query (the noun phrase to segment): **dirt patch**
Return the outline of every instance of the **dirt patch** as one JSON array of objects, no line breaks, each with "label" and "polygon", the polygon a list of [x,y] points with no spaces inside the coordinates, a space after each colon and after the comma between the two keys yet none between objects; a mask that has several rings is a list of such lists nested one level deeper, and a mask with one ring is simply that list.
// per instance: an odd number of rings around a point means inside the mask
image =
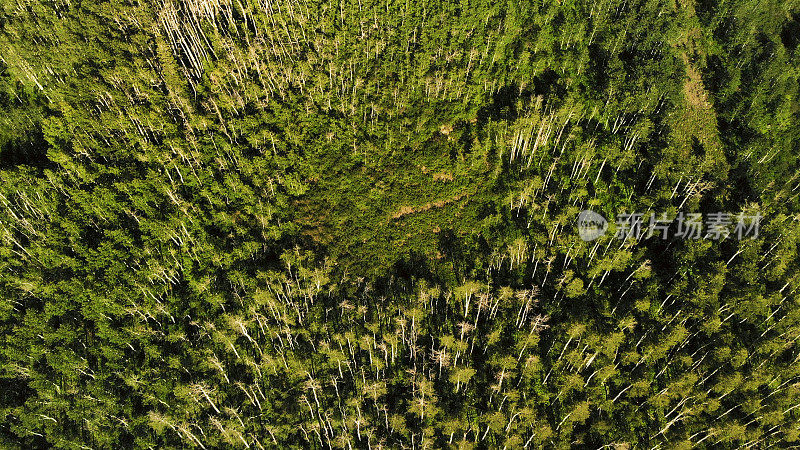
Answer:
[{"label": "dirt patch", "polygon": [[434,181],[451,181],[454,179],[453,178],[452,174],[446,172],[442,172],[440,173],[434,173],[433,176]]},{"label": "dirt patch", "polygon": [[681,54],[686,70],[686,74],[688,78],[684,84],[684,93],[689,106],[711,112],[713,109],[707,92],[703,84],[701,73],[691,63],[687,55],[684,53]]},{"label": "dirt patch", "polygon": [[461,193],[459,195],[446,199],[428,203],[424,205],[416,207],[410,206],[404,206],[391,216],[392,219],[398,219],[404,216],[416,213],[427,211],[433,208],[440,208],[457,201],[465,197],[467,193]]}]

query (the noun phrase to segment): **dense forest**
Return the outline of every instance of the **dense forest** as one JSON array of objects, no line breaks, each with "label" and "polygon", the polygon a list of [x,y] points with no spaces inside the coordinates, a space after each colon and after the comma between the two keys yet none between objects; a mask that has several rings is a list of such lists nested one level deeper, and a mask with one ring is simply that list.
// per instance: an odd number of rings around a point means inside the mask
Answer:
[{"label": "dense forest", "polygon": [[[784,448],[800,446],[800,0],[458,0],[0,0],[0,447],[12,449],[299,448]],[[729,231],[716,236],[681,231],[674,217],[716,217]],[[587,209],[608,220],[608,233],[584,240],[577,217]],[[641,218],[643,230],[664,216],[662,232],[631,233],[621,216]],[[748,234],[734,229],[750,216]]]}]

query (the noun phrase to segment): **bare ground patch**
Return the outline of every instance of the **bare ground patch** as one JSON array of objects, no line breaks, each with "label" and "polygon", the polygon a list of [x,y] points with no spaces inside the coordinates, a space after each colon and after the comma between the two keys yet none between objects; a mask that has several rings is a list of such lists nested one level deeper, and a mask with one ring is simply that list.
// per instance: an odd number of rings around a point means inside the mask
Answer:
[{"label": "bare ground patch", "polygon": [[464,198],[468,194],[462,193],[453,197],[428,203],[424,205],[415,207],[411,206],[403,206],[395,213],[390,217],[393,219],[398,219],[404,216],[416,213],[427,211],[433,208],[440,208]]}]

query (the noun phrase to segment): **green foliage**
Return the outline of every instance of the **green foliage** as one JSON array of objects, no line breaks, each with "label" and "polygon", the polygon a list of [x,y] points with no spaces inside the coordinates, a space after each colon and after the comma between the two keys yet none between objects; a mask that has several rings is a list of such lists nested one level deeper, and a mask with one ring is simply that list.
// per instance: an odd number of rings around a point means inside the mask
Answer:
[{"label": "green foliage", "polygon": [[[11,448],[320,448],[761,447],[798,444],[800,312],[798,150],[800,139],[800,5],[797,1],[715,2],[641,0],[621,2],[254,2],[0,1],[0,354],[0,446]],[[580,239],[573,224],[585,208],[609,217],[626,212],[706,213],[720,211],[762,215],[760,234],[754,239],[616,240],[613,220],[606,235],[588,243]]]}]

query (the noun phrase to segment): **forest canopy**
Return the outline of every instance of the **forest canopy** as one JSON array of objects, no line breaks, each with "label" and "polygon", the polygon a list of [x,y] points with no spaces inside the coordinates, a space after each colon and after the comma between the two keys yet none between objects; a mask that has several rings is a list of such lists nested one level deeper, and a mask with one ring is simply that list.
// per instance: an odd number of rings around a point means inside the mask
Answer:
[{"label": "forest canopy", "polygon": [[0,0],[0,447],[7,448],[748,448],[800,446],[800,0],[397,1],[235,0]]}]

